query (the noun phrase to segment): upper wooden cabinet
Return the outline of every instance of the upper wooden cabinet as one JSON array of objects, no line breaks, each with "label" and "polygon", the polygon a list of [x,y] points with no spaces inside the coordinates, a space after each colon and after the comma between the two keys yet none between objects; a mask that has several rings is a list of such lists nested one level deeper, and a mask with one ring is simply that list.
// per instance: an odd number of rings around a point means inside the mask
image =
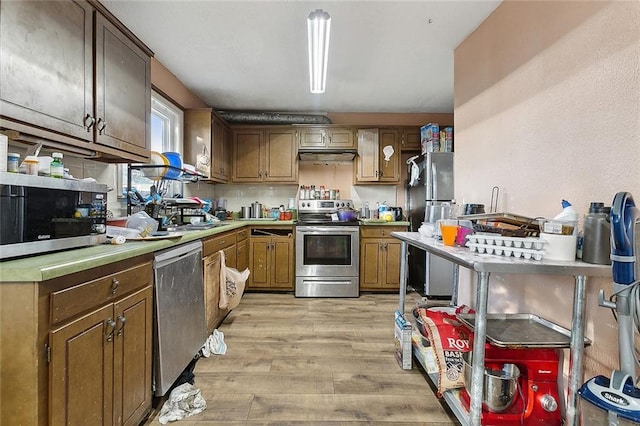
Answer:
[{"label": "upper wooden cabinet", "polygon": [[355,149],[355,131],[353,128],[341,127],[319,126],[317,127],[302,127],[298,128],[298,148],[303,149]]},{"label": "upper wooden cabinet", "polygon": [[[388,129],[362,129],[358,130],[358,155],[355,161],[354,167],[355,171],[354,176],[354,183],[382,183],[391,184],[398,183],[400,179],[400,156],[398,144],[399,132],[395,127]],[[388,161],[385,158],[385,151],[391,149],[393,152]]]},{"label": "upper wooden cabinet", "polygon": [[149,157],[151,98],[150,52],[129,32],[115,20],[107,19],[108,13],[101,4],[78,1],[59,1],[53,2],[9,1],[0,3],[0,127],[33,137],[60,143],[78,152],[98,152],[104,160],[146,161]]},{"label": "upper wooden cabinet", "polygon": [[229,182],[231,167],[231,132],[227,124],[209,108],[188,110],[184,111],[184,157],[186,162],[195,165],[197,170],[209,177],[209,179],[215,182],[225,183]]},{"label": "upper wooden cabinet", "polygon": [[271,127],[269,128],[239,128],[233,129],[233,168],[232,181],[238,183],[276,182],[287,183],[296,183],[298,178],[297,149],[295,129],[288,127]]},{"label": "upper wooden cabinet", "polygon": [[399,144],[401,150],[413,151],[414,150],[421,151],[421,140],[420,127],[415,126],[399,127],[398,130],[400,139]]}]

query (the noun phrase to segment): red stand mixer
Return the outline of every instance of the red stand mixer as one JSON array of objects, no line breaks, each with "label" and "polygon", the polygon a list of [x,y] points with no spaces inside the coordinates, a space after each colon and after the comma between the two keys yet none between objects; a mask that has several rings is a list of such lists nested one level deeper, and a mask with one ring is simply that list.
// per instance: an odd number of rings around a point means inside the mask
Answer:
[{"label": "red stand mixer", "polygon": [[[520,374],[511,404],[501,412],[492,412],[484,402],[481,417],[482,425],[493,426],[532,425],[559,426],[563,423],[559,403],[558,383],[559,361],[558,353],[555,349],[541,348],[500,348],[487,343],[485,347],[485,370],[502,370],[504,364],[514,364],[518,367]],[[471,386],[468,382],[465,388],[460,389],[460,397],[463,407],[468,411],[470,406],[470,398],[466,388]],[[487,392],[486,379],[483,392]]]}]

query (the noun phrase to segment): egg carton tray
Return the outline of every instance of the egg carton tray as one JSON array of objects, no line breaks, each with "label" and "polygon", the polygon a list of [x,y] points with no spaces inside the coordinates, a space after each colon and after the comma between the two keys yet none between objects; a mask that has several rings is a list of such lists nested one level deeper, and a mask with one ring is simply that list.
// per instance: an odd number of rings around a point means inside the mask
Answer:
[{"label": "egg carton tray", "polygon": [[476,252],[480,254],[486,253],[509,257],[522,258],[526,260],[541,260],[544,256],[544,250],[519,248],[499,246],[486,244],[472,243],[467,242],[467,245],[472,253]]}]

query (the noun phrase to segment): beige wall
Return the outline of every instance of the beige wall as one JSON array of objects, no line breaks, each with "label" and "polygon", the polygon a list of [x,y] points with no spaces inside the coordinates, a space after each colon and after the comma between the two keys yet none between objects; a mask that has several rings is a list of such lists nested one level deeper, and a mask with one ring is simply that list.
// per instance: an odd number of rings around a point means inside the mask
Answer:
[{"label": "beige wall", "polygon": [[[590,201],[603,201],[609,206],[616,192],[629,190],[640,201],[640,3],[635,1],[593,2],[558,1],[554,2],[506,1],[455,50],[454,106],[456,137],[456,197],[459,202],[489,203],[493,186],[499,186],[499,210],[531,216],[551,217],[559,211],[562,197],[569,200],[584,214]],[[533,312],[568,327],[571,319],[573,286],[572,277],[492,275],[489,300],[490,312]],[[601,288],[611,295],[611,279],[588,279],[587,286],[586,333],[595,343],[586,350],[585,377],[609,373],[617,364],[617,328],[609,310],[597,306],[597,291]],[[471,304],[475,295],[469,273],[462,275],[461,300]]]}]

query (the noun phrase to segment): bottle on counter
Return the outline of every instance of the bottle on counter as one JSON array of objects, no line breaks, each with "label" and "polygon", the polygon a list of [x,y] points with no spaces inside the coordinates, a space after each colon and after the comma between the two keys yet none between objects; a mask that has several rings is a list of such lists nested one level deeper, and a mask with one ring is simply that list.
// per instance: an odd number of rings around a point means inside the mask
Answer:
[{"label": "bottle on counter", "polygon": [[62,160],[63,158],[63,154],[55,151],[52,155],[52,160],[50,164],[50,177],[59,178],[63,178],[64,174],[64,165]]},{"label": "bottle on counter", "polygon": [[305,190],[304,185],[301,185],[300,187],[299,198],[300,200],[304,200],[305,198]]}]

